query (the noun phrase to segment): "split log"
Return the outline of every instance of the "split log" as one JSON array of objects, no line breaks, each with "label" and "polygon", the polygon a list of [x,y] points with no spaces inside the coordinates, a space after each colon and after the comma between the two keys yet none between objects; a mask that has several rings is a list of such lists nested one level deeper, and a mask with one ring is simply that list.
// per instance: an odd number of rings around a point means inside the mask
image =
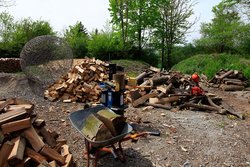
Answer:
[{"label": "split log", "polygon": [[50,160],[54,160],[60,165],[65,165],[65,157],[64,157],[61,155],[55,150],[46,145],[45,145],[40,152],[40,153],[46,157]]},{"label": "split log", "polygon": [[14,110],[6,113],[0,114],[0,125],[13,121],[15,121],[26,117],[27,115],[27,110],[26,112],[25,108],[19,108],[18,110]]},{"label": "split log", "polygon": [[82,130],[83,134],[89,139],[93,141],[103,141],[112,138],[113,136],[109,130],[104,124],[104,123],[97,118],[92,114],[90,114],[86,119],[85,124]]},{"label": "split log", "polygon": [[35,127],[39,129],[45,126],[46,124],[44,120],[42,119],[36,119],[33,124]]},{"label": "split log", "polygon": [[141,97],[141,93],[140,95],[138,88],[137,90],[132,90],[128,93],[130,93],[130,95],[132,102],[133,102]]},{"label": "split log", "polygon": [[154,72],[158,73],[162,70],[159,68],[155,68],[157,67],[150,66],[149,70],[153,71]]},{"label": "split log", "polygon": [[113,74],[113,79],[117,84],[118,82],[120,90],[124,90],[125,88],[125,80],[124,73],[115,73],[117,74]]},{"label": "split log", "polygon": [[25,156],[29,157],[30,158],[35,162],[39,164],[40,164],[44,161],[46,161],[46,158],[42,155],[31,149],[27,147],[26,146],[25,152]]},{"label": "split log", "polygon": [[136,100],[132,103],[133,107],[137,107],[142,104],[146,102],[149,98],[156,97],[157,95],[157,93],[149,93],[151,94],[147,94],[143,96]]},{"label": "split log", "polygon": [[61,149],[62,147],[61,151],[61,155],[65,157],[66,156],[71,153],[69,151],[69,146],[65,144],[65,145],[62,146]]},{"label": "split log", "polygon": [[97,112],[97,115],[95,115],[98,119],[102,121],[104,124],[109,130],[113,136],[115,136],[119,135],[122,131],[124,127],[125,123],[125,117],[122,116],[115,113],[111,112],[108,110],[101,110]]},{"label": "split log", "polygon": [[0,167],[4,167],[11,152],[14,146],[14,143],[9,141],[5,142],[1,148],[0,153]]},{"label": "split log", "polygon": [[61,167],[73,167],[73,158],[72,154],[68,154],[66,158],[66,162],[65,160],[66,164]]},{"label": "split log", "polygon": [[32,147],[36,152],[38,152],[43,148],[45,144],[37,133],[33,127],[32,125],[31,127],[23,132],[23,136],[28,140]]},{"label": "split log", "polygon": [[226,85],[224,84],[219,87],[224,91],[242,91],[245,87],[244,86],[234,85]]},{"label": "split log", "polygon": [[23,119],[7,123],[6,123],[2,125],[1,126],[2,132],[5,134],[21,130],[31,127],[31,119],[29,118],[25,118],[27,119]]},{"label": "split log", "polygon": [[43,128],[39,129],[39,131],[41,135],[47,144],[52,147],[52,148],[56,146],[57,142],[56,144],[56,141],[51,134],[47,131],[45,127],[41,127]]},{"label": "split log", "polygon": [[145,103],[145,105],[150,106],[152,106],[156,108],[160,108],[168,110],[172,110],[170,109],[173,108],[165,105],[159,104]]},{"label": "split log", "polygon": [[22,162],[24,155],[25,148],[26,144],[26,140],[23,138],[19,136],[20,137],[16,137],[10,141],[14,143],[14,147],[8,158],[8,163],[11,165],[15,165]]}]

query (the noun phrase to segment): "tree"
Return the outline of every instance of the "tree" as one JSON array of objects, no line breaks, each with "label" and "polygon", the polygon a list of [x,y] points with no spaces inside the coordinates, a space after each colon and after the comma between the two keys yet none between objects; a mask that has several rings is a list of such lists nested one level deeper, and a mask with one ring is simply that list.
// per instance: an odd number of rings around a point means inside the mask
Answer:
[{"label": "tree", "polygon": [[114,33],[114,29],[108,25],[106,25],[103,31],[102,29],[100,33],[97,31],[93,32],[90,36],[90,40],[88,42],[88,48],[89,54],[91,57],[95,57],[100,59],[105,60],[115,59],[124,58],[123,49],[123,43],[121,39],[120,40],[121,36],[119,33],[115,32]]},{"label": "tree", "polygon": [[34,21],[29,18],[20,20],[21,21],[15,21],[13,17],[9,14],[5,12],[4,12],[0,14],[0,39],[1,37],[0,44],[0,53],[2,57],[19,57],[19,54],[24,45],[31,39],[37,36],[44,35],[55,35],[52,28],[48,22],[39,20],[38,21]]},{"label": "tree", "polygon": [[211,23],[203,23],[201,27],[201,35],[202,35],[201,39],[200,39],[196,41],[196,45],[205,48],[209,48],[210,51],[221,53],[224,52],[237,52],[238,47],[242,44],[244,38],[249,36],[249,26],[242,21],[239,13],[236,6],[237,2],[233,0],[223,0],[222,2],[217,5],[213,7],[214,18],[213,18]]},{"label": "tree", "polygon": [[82,57],[86,56],[87,52],[88,52],[87,47],[88,37],[89,39],[87,30],[81,22],[77,22],[75,25],[71,26],[70,25],[68,30],[67,28],[64,34],[64,37],[69,44],[73,51],[74,56],[77,57]]},{"label": "tree", "polygon": [[[172,60],[171,60],[173,48],[175,44],[180,44],[184,42],[185,40],[185,36],[189,29],[194,25],[195,21],[189,21],[190,16],[194,13],[192,7],[196,4],[190,0],[158,0],[157,3],[158,9],[158,13],[156,18],[154,27],[155,29],[154,34],[155,32],[156,42],[157,46],[161,49],[162,68],[165,67],[169,70],[173,64]],[[166,63],[164,58],[166,54],[167,62],[167,66],[163,65]]]}]

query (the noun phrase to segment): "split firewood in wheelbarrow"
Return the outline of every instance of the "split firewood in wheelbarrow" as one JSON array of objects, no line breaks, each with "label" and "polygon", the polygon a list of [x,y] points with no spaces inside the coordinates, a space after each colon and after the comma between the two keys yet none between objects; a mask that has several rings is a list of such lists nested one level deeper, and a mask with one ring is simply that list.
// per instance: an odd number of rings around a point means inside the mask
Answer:
[{"label": "split firewood in wheelbarrow", "polygon": [[91,114],[87,117],[84,125],[82,131],[85,136],[89,139],[93,141],[102,141],[110,139],[120,134],[121,133],[123,128],[124,128],[126,118],[115,113],[111,112],[108,110],[100,110],[95,114]]}]

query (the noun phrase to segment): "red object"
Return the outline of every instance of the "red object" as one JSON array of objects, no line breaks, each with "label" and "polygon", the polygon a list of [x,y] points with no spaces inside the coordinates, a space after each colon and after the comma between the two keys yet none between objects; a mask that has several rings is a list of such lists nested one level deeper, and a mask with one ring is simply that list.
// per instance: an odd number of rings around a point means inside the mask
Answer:
[{"label": "red object", "polygon": [[194,82],[198,83],[200,80],[200,79],[199,75],[195,73],[194,75],[193,73],[191,77]]},{"label": "red object", "polygon": [[192,86],[191,93],[193,95],[203,95],[204,91],[199,87],[198,86],[194,86],[193,88]]}]

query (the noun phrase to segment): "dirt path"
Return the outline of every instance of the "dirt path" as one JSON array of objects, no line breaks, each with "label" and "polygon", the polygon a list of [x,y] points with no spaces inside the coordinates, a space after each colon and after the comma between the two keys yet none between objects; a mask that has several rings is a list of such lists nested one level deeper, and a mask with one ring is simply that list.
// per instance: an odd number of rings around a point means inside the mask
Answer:
[{"label": "dirt path", "polygon": [[[112,156],[108,156],[102,159],[98,162],[99,166],[108,167],[116,166],[125,167],[148,167],[152,166],[161,167],[165,167],[169,166],[176,167],[197,167],[201,166],[214,167],[228,166],[237,167],[250,167],[250,104],[248,101],[250,98],[250,92],[224,92],[213,89],[208,89],[209,92],[218,94],[225,101],[236,109],[244,113],[248,116],[245,120],[231,119],[224,115],[219,115],[214,113],[198,112],[186,110],[182,111],[172,111],[157,109],[143,110],[143,108],[128,108],[125,114],[129,123],[133,125],[135,130],[140,131],[161,131],[161,137],[149,136],[146,138],[140,138],[137,143],[125,142],[123,146],[127,160],[125,164],[114,160]],[[69,113],[83,108],[83,104],[79,103],[72,104],[68,104],[57,102],[52,103],[32,93],[28,85],[27,81],[23,75],[5,74],[0,74],[0,98],[17,97],[29,100],[35,104],[35,110],[40,118],[45,119],[47,125],[50,129],[55,130],[60,133],[60,138],[66,138],[74,157],[77,166],[85,166],[86,162],[82,155],[84,144],[82,136],[72,127],[69,118]]]}]

